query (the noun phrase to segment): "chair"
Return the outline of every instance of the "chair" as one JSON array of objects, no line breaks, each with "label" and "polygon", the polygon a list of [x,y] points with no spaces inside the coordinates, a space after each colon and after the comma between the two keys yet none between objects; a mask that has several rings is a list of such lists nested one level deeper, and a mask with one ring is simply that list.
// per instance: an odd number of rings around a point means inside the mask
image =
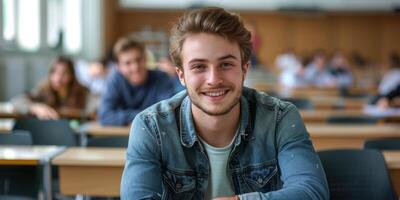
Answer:
[{"label": "chair", "polygon": [[400,138],[388,138],[384,139],[374,139],[368,140],[364,143],[364,147],[365,149],[369,149],[388,150],[400,150]]},{"label": "chair", "polygon": [[94,137],[89,139],[87,145],[89,147],[125,147],[125,149],[128,145],[129,137],[127,136],[112,136],[108,137]]},{"label": "chair", "polygon": [[378,119],[374,117],[364,116],[332,116],[327,119],[327,123],[332,124],[376,124],[378,121]]},{"label": "chair", "polygon": [[378,199],[393,200],[397,198],[392,187],[391,182],[383,155],[377,150],[355,150],[330,150],[318,152],[320,158],[324,167],[330,190],[331,200],[344,200],[348,199],[355,200],[374,200]]},{"label": "chair", "polygon": [[314,109],[314,105],[313,104],[310,100],[301,98],[281,98],[281,100],[291,102],[293,104],[299,109],[309,110]]},{"label": "chair", "polygon": [[77,140],[74,132],[69,125],[69,121],[64,119],[62,120],[41,120],[33,118],[26,119],[18,119],[15,123],[13,130],[25,130],[30,132],[32,136],[34,146],[35,145],[49,145],[70,146],[77,146]]},{"label": "chair", "polygon": [[31,145],[33,144],[31,135],[30,134],[28,131],[18,130],[14,131],[10,132],[12,133],[0,133],[0,145]]},{"label": "chair", "polygon": [[[38,168],[33,166],[14,166],[2,165],[0,168],[0,200],[33,200],[37,198],[40,182],[40,173]],[[32,139],[30,134],[26,131],[14,131],[11,133],[6,133],[0,134],[0,145],[32,145]]]}]

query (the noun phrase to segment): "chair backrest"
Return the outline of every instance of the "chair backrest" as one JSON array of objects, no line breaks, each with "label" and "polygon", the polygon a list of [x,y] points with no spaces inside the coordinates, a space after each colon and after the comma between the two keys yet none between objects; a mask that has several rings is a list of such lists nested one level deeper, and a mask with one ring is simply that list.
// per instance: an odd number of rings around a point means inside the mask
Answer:
[{"label": "chair backrest", "polygon": [[369,149],[388,150],[400,150],[400,138],[387,138],[385,139],[375,139],[367,140],[364,144],[364,148]]},{"label": "chair backrest", "polygon": [[127,136],[111,136],[109,137],[94,137],[89,139],[87,145],[89,147],[127,147],[128,145],[129,137]]},{"label": "chair backrest", "polygon": [[391,182],[383,155],[377,150],[355,150],[330,150],[318,152],[326,174],[330,190],[331,200],[344,200],[348,199],[357,200],[374,200],[379,199],[392,200],[396,199],[396,196],[392,186]]},{"label": "chair backrest", "polygon": [[13,130],[25,130],[30,132],[32,136],[34,146],[35,145],[50,145],[71,146],[77,146],[77,141],[76,136],[69,124],[69,121],[64,119],[62,120],[41,120],[33,118],[27,119],[18,119],[15,123]]},{"label": "chair backrest", "polygon": [[0,145],[32,145],[33,143],[31,135],[29,132],[29,131],[20,130],[16,130],[9,133],[0,133]]},{"label": "chair backrest", "polygon": [[10,195],[15,196],[30,197],[37,198],[40,184],[40,177],[39,168],[35,166],[13,166],[5,165],[0,167],[0,195]]},{"label": "chair backrest", "polygon": [[376,124],[378,121],[378,119],[374,117],[366,116],[332,116],[327,118],[327,123],[332,124]]},{"label": "chair backrest", "polygon": [[301,98],[281,98],[282,100],[291,102],[293,104],[299,109],[305,110],[309,110],[314,109],[314,105],[313,104],[310,100]]}]

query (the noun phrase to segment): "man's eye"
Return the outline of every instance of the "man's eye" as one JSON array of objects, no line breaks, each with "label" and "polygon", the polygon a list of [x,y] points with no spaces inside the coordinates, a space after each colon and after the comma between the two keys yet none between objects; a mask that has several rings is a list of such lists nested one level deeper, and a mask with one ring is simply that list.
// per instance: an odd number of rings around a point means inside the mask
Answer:
[{"label": "man's eye", "polygon": [[194,70],[199,70],[197,71],[205,69],[205,66],[203,65],[193,65],[192,68]]},{"label": "man's eye", "polygon": [[233,64],[231,63],[222,63],[222,67],[224,68],[228,68],[233,66]]}]

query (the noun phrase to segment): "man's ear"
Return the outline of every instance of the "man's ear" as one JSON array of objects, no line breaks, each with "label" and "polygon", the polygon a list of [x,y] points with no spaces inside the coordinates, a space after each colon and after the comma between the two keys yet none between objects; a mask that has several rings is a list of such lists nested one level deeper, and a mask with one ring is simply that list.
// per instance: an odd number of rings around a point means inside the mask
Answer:
[{"label": "man's ear", "polygon": [[176,72],[180,81],[183,86],[185,86],[184,73],[183,69],[179,67],[175,67]]},{"label": "man's ear", "polygon": [[242,68],[243,74],[243,80],[245,80],[246,76],[250,66],[250,61],[248,61],[248,62],[244,64]]}]

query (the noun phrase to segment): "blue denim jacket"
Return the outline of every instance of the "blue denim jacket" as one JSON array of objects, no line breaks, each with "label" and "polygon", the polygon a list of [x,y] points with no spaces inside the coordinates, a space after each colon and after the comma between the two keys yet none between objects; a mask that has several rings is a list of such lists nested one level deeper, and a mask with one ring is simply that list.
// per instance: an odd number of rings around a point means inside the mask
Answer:
[{"label": "blue denim jacket", "polygon": [[[229,159],[227,170],[231,176],[234,189],[236,194],[240,194],[241,199],[316,199],[329,199],[328,187],[323,168],[318,157],[313,148],[311,141],[299,114],[294,105],[244,87],[240,103],[241,107],[239,134],[236,138]],[[127,158],[121,184],[121,196],[122,200],[141,199],[181,199],[185,200],[194,199],[199,200],[205,198],[210,172],[210,165],[202,143],[198,139],[192,117],[190,99],[184,91],[169,99],[156,104],[137,115],[133,122],[127,152]]]}]

